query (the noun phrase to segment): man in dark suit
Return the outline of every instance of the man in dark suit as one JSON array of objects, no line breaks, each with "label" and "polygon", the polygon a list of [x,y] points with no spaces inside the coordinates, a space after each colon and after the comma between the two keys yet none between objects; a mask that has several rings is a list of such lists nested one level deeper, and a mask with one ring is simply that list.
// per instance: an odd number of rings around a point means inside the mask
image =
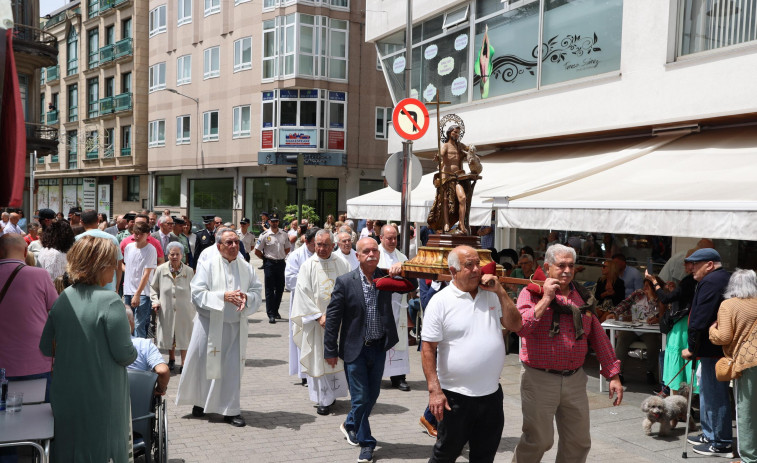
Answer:
[{"label": "man in dark suit", "polygon": [[[329,365],[336,366],[338,357],[343,359],[350,391],[352,407],[345,421],[340,427],[350,445],[362,446],[358,462],[372,462],[376,440],[371,434],[368,418],[379,395],[386,353],[399,340],[391,304],[391,292],[376,290],[375,280],[387,274],[377,268],[380,256],[377,242],[371,238],[363,238],[357,242],[357,255],[360,266],[353,271],[337,278],[327,309],[324,342],[325,347],[324,356]],[[389,276],[399,275],[402,266],[398,262],[389,269]]]},{"label": "man in dark suit", "polygon": [[196,264],[202,251],[207,248],[215,245],[215,239],[214,235],[215,225],[215,215],[203,215],[202,218],[206,229],[196,232],[196,239],[195,248],[193,253],[194,267]]},{"label": "man in dark suit", "polygon": [[158,223],[159,230],[151,234],[153,238],[157,239],[161,244],[165,256],[168,256],[167,247],[170,242],[179,241],[177,236],[172,233],[174,226],[174,219],[170,216],[160,216]]}]

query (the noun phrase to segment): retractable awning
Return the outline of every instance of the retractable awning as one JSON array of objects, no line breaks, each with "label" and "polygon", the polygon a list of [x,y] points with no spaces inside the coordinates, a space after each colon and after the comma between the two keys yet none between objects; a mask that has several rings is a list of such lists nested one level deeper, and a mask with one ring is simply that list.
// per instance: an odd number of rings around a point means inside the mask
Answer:
[{"label": "retractable awning", "polygon": [[588,175],[576,177],[566,182],[535,189],[520,195],[498,196],[494,200],[498,210],[498,226],[529,229],[558,229],[594,232],[623,233],[752,240],[757,240],[757,126],[748,126],[689,134],[645,154]]}]

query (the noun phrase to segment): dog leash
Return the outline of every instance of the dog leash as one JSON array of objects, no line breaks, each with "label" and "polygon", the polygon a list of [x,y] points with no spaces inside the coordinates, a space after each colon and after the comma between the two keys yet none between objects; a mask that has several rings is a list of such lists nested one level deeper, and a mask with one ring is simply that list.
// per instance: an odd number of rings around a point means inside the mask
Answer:
[{"label": "dog leash", "polygon": [[[691,361],[692,360],[686,360],[686,361],[679,371],[676,374],[670,381],[669,383],[672,383],[675,379],[684,369]],[[661,397],[666,397],[666,394],[664,394],[664,388],[659,392],[655,394]],[[664,387],[670,388],[669,384],[665,384],[664,381],[661,381]],[[692,386],[692,391],[689,392],[693,394],[693,388]]]}]

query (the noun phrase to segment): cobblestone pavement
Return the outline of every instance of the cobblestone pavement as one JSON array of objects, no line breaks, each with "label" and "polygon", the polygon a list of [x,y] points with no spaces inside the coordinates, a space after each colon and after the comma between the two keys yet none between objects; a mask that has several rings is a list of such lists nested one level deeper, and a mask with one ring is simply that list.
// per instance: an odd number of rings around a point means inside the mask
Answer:
[{"label": "cobblestone pavement", "polygon": [[[288,376],[288,323],[269,324],[262,308],[250,317],[246,366],[242,380],[241,409],[248,426],[236,428],[224,423],[220,414],[197,419],[191,416],[191,407],[174,405],[179,376],[173,375],[167,393],[169,428],[169,461],[176,462],[355,462],[360,449],[348,445],[338,428],[349,410],[349,399],[338,399],[329,416],[318,416],[306,390],[297,378]],[[592,448],[589,462],[679,462],[682,452],[684,430],[680,424],[671,437],[644,436],[641,428],[642,414],[639,408],[649,386],[631,382],[621,407],[612,407],[606,393],[598,394],[596,362],[589,360],[586,369],[589,376],[588,391],[591,409]],[[412,390],[406,393],[390,388],[388,379],[384,380],[378,402],[371,415],[371,426],[378,443],[375,453],[376,461],[399,462],[422,462],[428,460],[434,440],[422,432],[418,421],[427,403],[427,391],[418,352],[413,351],[408,382]],[[496,462],[509,462],[519,438],[522,423],[519,390],[520,367],[516,355],[508,355],[500,380],[504,393],[505,426]],[[708,458],[695,454],[688,445],[689,460],[698,462],[727,461],[720,458]],[[555,461],[557,445],[544,456],[544,461]],[[282,315],[287,313],[289,293],[285,293],[281,308]],[[467,461],[467,450],[458,461]],[[643,381],[643,368],[638,376]]]}]

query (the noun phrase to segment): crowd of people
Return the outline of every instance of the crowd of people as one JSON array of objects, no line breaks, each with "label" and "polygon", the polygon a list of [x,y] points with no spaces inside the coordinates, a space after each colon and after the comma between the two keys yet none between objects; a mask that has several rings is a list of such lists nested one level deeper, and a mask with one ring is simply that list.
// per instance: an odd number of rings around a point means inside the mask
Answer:
[{"label": "crowd of people", "polygon": [[[360,448],[358,462],[372,462],[377,441],[369,421],[384,377],[399,391],[409,391],[410,347],[417,334],[429,396],[420,424],[436,440],[429,459],[433,462],[456,461],[467,444],[471,461],[494,461],[504,426],[503,393],[499,380],[505,359],[503,328],[520,338],[522,434],[514,452],[513,462],[538,462],[554,444],[553,422],[559,434],[558,461],[585,462],[591,446],[589,408],[583,365],[590,350],[595,353],[615,406],[623,402],[623,370],[629,345],[640,337],[647,349],[647,379],[677,394],[683,371],[695,359],[700,379],[692,392],[699,394],[702,433],[687,437],[697,454],[734,455],[728,382],[716,379],[716,362],[724,356],[732,359],[739,451],[742,462],[757,463],[757,433],[751,417],[757,416],[757,276],[753,270],[726,271],[710,239],[680,256],[681,278],[675,283],[631,267],[620,252],[602,258],[602,275],[591,290],[575,281],[579,243],[549,241],[540,260],[529,247],[492,253],[511,276],[524,279],[525,285],[506,285],[482,269],[477,250],[459,245],[447,256],[451,283],[401,278],[402,264],[409,258],[398,249],[399,227],[370,220],[357,224],[343,216],[328,216],[321,227],[295,219],[281,229],[277,213],[260,215],[261,234],[256,237],[244,217],[236,228],[218,216],[203,216],[204,228],[194,234],[189,217],[143,211],[118,215],[112,223],[96,211],[71,208],[67,219],[46,208],[38,211],[24,232],[17,212],[3,214],[0,256],[0,314],[7,334],[0,339],[0,363],[10,380],[45,378],[55,419],[54,460],[128,461],[131,445],[127,368],[156,372],[155,395],[164,395],[172,372],[180,375],[175,404],[190,407],[194,417],[220,413],[231,426],[246,426],[239,402],[246,355],[248,319],[265,300],[268,323],[284,320],[279,309],[284,291],[291,292],[288,316],[289,374],[300,377],[320,415],[329,415],[336,400],[349,396],[351,408],[340,428],[348,444]],[[669,337],[662,357],[659,335],[622,331],[614,350],[600,322],[613,318],[661,325]],[[263,282],[250,262],[252,254],[262,260]],[[491,226],[476,231],[491,248]],[[420,305],[425,310],[421,328],[414,314]],[[424,227],[419,232],[422,246],[432,231]],[[0,461],[13,461],[9,450],[1,450]]]}]

